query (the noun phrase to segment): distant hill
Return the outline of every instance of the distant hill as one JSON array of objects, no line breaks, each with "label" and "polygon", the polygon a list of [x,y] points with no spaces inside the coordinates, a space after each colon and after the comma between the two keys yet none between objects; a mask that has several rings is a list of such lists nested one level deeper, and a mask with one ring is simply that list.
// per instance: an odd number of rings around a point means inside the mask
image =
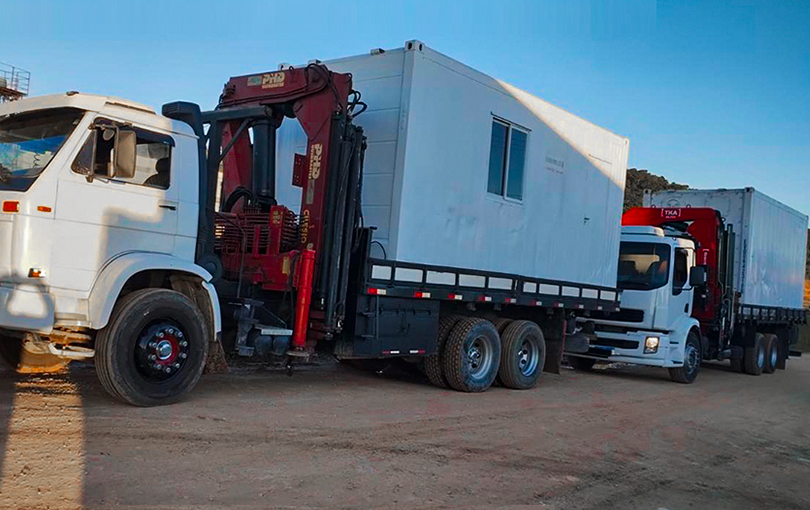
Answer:
[{"label": "distant hill", "polygon": [[689,189],[688,185],[671,182],[664,177],[651,173],[647,170],[641,169],[631,168],[627,170],[627,176],[624,200],[624,211],[634,207],[639,207],[643,205],[643,198],[644,190],[649,189],[653,191],[670,190],[678,190]]}]

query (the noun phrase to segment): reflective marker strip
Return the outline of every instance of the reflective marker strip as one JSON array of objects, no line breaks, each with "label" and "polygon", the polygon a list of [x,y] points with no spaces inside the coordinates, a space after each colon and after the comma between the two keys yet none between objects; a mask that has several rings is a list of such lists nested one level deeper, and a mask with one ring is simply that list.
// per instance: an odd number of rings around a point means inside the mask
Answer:
[{"label": "reflective marker strip", "polygon": [[554,306],[559,308],[563,308],[564,306],[564,304],[560,302],[557,303],[556,302]]},{"label": "reflective marker strip", "polygon": [[463,299],[463,295],[459,294],[449,294],[448,297],[448,299],[457,300],[461,300]]},{"label": "reflective marker strip", "polygon": [[537,300],[536,302],[535,300],[535,305],[538,306],[542,306],[543,304],[543,302],[539,300]]},{"label": "reflective marker strip", "polygon": [[480,296],[479,299],[479,301],[487,302],[491,302],[492,301],[492,297],[488,296]]},{"label": "reflective marker strip", "polygon": [[387,290],[385,289],[373,288],[369,288],[368,290],[368,294],[373,295],[385,295],[387,294]]},{"label": "reflective marker strip", "polygon": [[414,297],[419,298],[430,298],[431,296],[430,292],[415,292],[414,295]]},{"label": "reflective marker strip", "polygon": [[583,309],[586,307],[582,304],[578,304],[577,306],[579,309]]},{"label": "reflective marker strip", "polygon": [[515,298],[506,298],[505,301],[505,303],[516,303],[517,301],[517,299]]}]

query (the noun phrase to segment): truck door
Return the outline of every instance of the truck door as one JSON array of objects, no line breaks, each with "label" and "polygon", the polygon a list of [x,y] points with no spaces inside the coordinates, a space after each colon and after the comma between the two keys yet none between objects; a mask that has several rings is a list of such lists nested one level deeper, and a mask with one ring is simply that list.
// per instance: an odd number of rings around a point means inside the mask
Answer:
[{"label": "truck door", "polygon": [[670,309],[670,327],[681,315],[688,315],[692,312],[693,300],[693,290],[688,286],[689,276],[689,268],[694,265],[694,250],[690,250],[682,248],[677,248],[674,250],[672,295],[670,298],[669,311]]},{"label": "truck door", "polygon": [[[135,175],[128,178],[110,177],[110,160],[114,142],[101,126],[91,129],[70,167],[63,170],[60,176],[55,211],[56,226],[50,282],[53,286],[80,291],[89,291],[100,270],[112,259],[129,252],[153,252],[169,254],[173,252],[177,227],[178,192],[176,183],[172,183],[172,150],[175,142],[171,136],[128,124],[120,129],[134,130],[137,135]],[[95,126],[116,125],[112,122],[97,119]]]}]

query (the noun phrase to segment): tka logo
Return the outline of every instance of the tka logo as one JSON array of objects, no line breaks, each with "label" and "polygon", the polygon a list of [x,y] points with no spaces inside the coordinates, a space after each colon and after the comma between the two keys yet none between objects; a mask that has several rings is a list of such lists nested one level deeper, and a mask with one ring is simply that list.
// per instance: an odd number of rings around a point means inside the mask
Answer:
[{"label": "tka logo", "polygon": [[680,217],[681,213],[680,209],[667,209],[665,208],[661,210],[661,216],[666,219],[676,219]]}]

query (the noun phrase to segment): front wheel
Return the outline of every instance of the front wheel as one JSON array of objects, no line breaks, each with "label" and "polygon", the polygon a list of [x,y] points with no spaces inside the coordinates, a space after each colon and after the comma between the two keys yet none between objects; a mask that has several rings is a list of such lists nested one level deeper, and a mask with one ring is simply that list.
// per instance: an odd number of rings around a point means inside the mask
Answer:
[{"label": "front wheel", "polygon": [[682,367],[669,368],[669,372],[671,380],[681,383],[688,384],[694,382],[699,372],[702,356],[700,346],[700,341],[697,335],[694,331],[690,331],[687,337],[686,343],[684,347],[684,358]]},{"label": "front wheel", "polygon": [[190,299],[176,291],[164,289],[141,289],[122,297],[115,306],[109,324],[97,334],[95,362],[101,384],[113,397],[133,405],[142,406],[160,405],[175,402],[196,385],[203,371],[209,343],[205,319]]}]

